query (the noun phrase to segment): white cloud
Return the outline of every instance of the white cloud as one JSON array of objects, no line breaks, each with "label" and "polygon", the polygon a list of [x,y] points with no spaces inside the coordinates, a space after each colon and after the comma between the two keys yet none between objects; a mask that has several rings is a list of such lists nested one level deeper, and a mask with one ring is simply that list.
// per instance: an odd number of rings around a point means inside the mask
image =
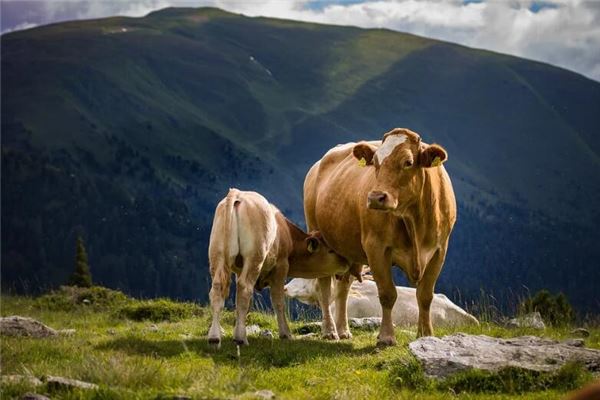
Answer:
[{"label": "white cloud", "polygon": [[112,15],[140,16],[154,10],[169,6],[181,6],[196,7],[210,5],[251,16],[267,16],[341,25],[387,28],[523,57],[546,62],[573,70],[600,81],[600,1],[566,0],[552,1],[518,0],[490,0],[479,2],[424,0],[381,0],[348,3],[343,1],[320,3],[318,7],[306,0],[287,1],[283,0],[188,0],[88,1],[64,1],[58,2],[45,0],[46,11],[49,21],[66,19],[97,18]]}]

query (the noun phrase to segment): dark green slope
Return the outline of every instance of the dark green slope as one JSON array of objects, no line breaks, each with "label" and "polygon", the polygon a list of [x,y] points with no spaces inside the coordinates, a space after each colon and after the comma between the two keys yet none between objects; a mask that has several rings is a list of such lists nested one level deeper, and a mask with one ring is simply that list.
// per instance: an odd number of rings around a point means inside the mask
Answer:
[{"label": "dark green slope", "polygon": [[439,289],[469,297],[482,288],[510,301],[507,288],[518,293],[523,287],[563,289],[584,309],[597,309],[593,284],[599,273],[589,260],[598,259],[596,224],[599,219],[600,85],[576,74],[543,64],[385,30],[366,30],[233,15],[216,9],[166,9],[141,18],[114,18],[52,25],[2,36],[2,285],[25,290],[61,283],[71,270],[76,234],[85,234],[93,274],[99,281],[137,294],[206,299],[208,280],[206,248],[214,207],[230,186],[260,191],[295,220],[302,221],[301,187],[305,171],[332,145],[353,140],[378,138],[393,126],[406,126],[421,133],[425,141],[443,144],[451,156],[447,164],[457,192],[460,215]]}]

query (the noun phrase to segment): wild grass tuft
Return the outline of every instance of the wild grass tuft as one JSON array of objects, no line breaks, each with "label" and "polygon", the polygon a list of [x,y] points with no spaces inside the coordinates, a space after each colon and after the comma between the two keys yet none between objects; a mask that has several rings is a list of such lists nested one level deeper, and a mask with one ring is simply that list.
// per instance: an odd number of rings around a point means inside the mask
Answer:
[{"label": "wild grass tuft", "polygon": [[176,302],[168,299],[157,299],[155,300],[150,300],[135,302],[123,305],[116,311],[116,316],[120,318],[124,318],[135,321],[142,321],[146,320],[155,322],[166,321],[175,321],[202,315],[202,310],[197,304]]}]

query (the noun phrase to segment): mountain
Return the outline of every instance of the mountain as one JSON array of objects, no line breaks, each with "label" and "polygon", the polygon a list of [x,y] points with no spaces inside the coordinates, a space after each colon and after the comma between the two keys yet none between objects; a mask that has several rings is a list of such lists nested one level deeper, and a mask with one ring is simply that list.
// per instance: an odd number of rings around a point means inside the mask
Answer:
[{"label": "mountain", "polygon": [[464,303],[485,293],[493,295],[499,306],[514,305],[519,297],[542,288],[564,292],[581,311],[600,312],[597,296],[600,210],[600,84],[575,73],[541,63],[387,30],[332,26],[265,18],[250,18],[211,8],[168,8],[140,18],[120,17],[63,23],[2,35],[2,284],[5,290],[36,291],[63,283],[73,268],[76,235],[84,236],[95,281],[137,295],[206,300],[208,291],[207,244],[214,208],[230,187],[259,191],[295,221],[302,223],[302,181],[309,167],[331,146],[350,141],[379,138],[392,127],[407,127],[420,133],[424,141],[441,143],[449,153],[447,165],[457,196],[460,213],[437,289]]}]

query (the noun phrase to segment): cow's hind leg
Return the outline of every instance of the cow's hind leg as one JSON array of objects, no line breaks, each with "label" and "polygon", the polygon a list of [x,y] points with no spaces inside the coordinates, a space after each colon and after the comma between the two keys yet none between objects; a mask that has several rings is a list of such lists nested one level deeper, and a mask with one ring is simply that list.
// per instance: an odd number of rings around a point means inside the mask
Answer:
[{"label": "cow's hind leg", "polygon": [[319,300],[321,307],[323,320],[322,321],[322,337],[327,340],[337,340],[339,339],[334,321],[331,312],[331,281],[332,277],[318,278],[319,294]]},{"label": "cow's hind leg", "polygon": [[261,270],[265,258],[250,258],[244,258],[243,270],[238,276],[236,287],[236,321],[234,331],[234,341],[239,345],[248,345],[246,330],[246,319],[253,293],[253,290]]},{"label": "cow's hind leg", "polygon": [[347,306],[349,290],[352,282],[352,278],[350,274],[346,274],[337,282],[335,294],[335,303],[336,307],[335,314],[335,319],[337,332],[340,339],[350,339],[352,336],[348,323]]},{"label": "cow's hind leg", "polygon": [[419,310],[417,337],[428,336],[433,335],[433,329],[430,316],[430,309],[434,294],[434,288],[445,258],[445,251],[439,250],[435,254],[427,266],[422,278],[418,283],[416,293]]},{"label": "cow's hind leg", "polygon": [[270,293],[273,306],[276,313],[280,339],[291,339],[292,337],[285,315],[284,286],[289,266],[286,260],[276,266],[276,270],[272,280]]},{"label": "cow's hind leg", "polygon": [[223,309],[225,301],[229,294],[230,274],[224,265],[216,264],[211,270],[212,280],[212,284],[209,296],[212,310],[212,323],[208,335],[208,343],[219,348],[221,341],[221,334],[220,315]]}]

